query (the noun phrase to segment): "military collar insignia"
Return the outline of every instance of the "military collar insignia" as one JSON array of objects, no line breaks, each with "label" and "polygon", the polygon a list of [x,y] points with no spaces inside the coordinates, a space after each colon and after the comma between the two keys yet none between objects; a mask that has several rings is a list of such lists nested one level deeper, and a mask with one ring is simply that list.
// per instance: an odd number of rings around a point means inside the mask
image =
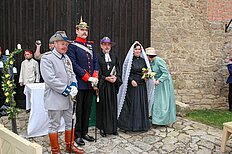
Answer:
[{"label": "military collar insignia", "polygon": [[71,65],[69,60],[67,60],[66,63],[69,67]]},{"label": "military collar insignia", "polygon": [[61,59],[65,56],[62,54],[61,54],[54,48],[51,52],[57,57],[60,59]]}]

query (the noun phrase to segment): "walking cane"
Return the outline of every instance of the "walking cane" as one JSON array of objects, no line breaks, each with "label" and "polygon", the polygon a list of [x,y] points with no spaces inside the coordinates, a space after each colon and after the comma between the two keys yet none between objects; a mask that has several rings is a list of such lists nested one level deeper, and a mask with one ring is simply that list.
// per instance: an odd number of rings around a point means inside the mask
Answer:
[{"label": "walking cane", "polygon": [[73,129],[74,121],[76,115],[75,114],[76,105],[77,101],[76,100],[76,96],[72,97],[71,96],[71,100],[73,103],[73,109],[72,118],[71,131],[70,145],[70,154],[72,153],[72,143],[73,131],[72,133]]},{"label": "walking cane", "polygon": [[[93,88],[96,92],[96,98],[97,96],[96,100],[96,104],[97,103],[99,102],[99,89],[97,87],[93,87]],[[96,120],[96,110],[95,112],[95,142],[97,142],[97,133]]]}]

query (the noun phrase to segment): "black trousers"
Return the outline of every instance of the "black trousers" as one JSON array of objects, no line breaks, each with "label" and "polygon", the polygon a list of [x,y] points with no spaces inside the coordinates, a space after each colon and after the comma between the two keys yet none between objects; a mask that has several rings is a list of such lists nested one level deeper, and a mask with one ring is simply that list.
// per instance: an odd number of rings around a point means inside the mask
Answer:
[{"label": "black trousers", "polygon": [[90,117],[92,102],[93,96],[95,91],[93,90],[79,90],[77,96],[76,116],[75,134],[75,138],[77,138],[82,137],[88,133],[89,117]]},{"label": "black trousers", "polygon": [[229,106],[229,110],[232,111],[232,83],[229,83],[229,91],[228,98]]}]

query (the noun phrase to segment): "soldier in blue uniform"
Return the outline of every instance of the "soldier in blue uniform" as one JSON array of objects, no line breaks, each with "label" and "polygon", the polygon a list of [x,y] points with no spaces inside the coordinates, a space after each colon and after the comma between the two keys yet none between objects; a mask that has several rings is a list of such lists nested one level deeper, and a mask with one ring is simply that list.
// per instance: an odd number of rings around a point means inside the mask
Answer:
[{"label": "soldier in blue uniform", "polygon": [[82,21],[82,17],[80,22],[76,27],[76,34],[77,36],[75,41],[71,44],[69,44],[67,53],[72,62],[74,71],[75,74],[78,82],[78,86],[77,103],[76,112],[77,118],[76,116],[75,137],[75,142],[79,145],[85,145],[84,139],[91,142],[95,140],[93,137],[88,135],[88,128],[89,120],[91,109],[92,101],[94,93],[94,87],[96,87],[98,83],[98,70],[99,68],[98,63],[97,56],[93,49],[93,43],[87,41],[88,31],[88,27],[87,23]]},{"label": "soldier in blue uniform", "polygon": [[228,85],[229,83],[229,90],[228,97],[229,107],[229,111],[232,111],[232,58],[230,58],[228,62],[227,68],[229,73],[229,74],[227,81]]},{"label": "soldier in blue uniform", "polygon": [[41,63],[40,67],[41,69],[41,73],[45,83],[45,93],[44,97],[45,107],[48,111],[49,121],[49,136],[51,147],[52,154],[56,154],[60,153],[60,149],[58,141],[58,130],[60,123],[61,117],[63,117],[65,122],[65,132],[66,152],[72,152],[78,154],[84,153],[83,149],[80,149],[74,146],[74,138],[70,136],[74,136],[74,128],[72,128],[72,110],[73,105],[72,104],[71,97],[75,97],[78,91],[76,85],[77,87],[76,78],[73,69],[71,61],[66,54],[68,45],[68,39],[64,31],[59,31],[55,33],[54,42],[54,49],[51,51],[44,54],[41,59]]}]

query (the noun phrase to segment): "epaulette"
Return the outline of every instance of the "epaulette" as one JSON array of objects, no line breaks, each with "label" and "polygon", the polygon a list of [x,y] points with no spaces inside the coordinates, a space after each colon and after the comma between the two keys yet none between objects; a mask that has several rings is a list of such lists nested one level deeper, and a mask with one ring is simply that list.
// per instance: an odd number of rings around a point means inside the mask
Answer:
[{"label": "epaulette", "polygon": [[88,41],[89,44],[94,44],[94,41]]}]

